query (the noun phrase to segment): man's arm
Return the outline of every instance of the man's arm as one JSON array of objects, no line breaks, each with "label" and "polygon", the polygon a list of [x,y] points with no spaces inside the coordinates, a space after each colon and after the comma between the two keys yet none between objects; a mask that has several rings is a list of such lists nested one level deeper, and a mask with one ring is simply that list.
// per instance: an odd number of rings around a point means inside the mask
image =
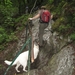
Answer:
[{"label": "man's arm", "polygon": [[40,16],[40,14],[37,14],[37,15],[31,18],[29,18],[29,20],[33,20],[39,18]]},{"label": "man's arm", "polygon": [[53,15],[51,13],[51,19],[53,19]]}]

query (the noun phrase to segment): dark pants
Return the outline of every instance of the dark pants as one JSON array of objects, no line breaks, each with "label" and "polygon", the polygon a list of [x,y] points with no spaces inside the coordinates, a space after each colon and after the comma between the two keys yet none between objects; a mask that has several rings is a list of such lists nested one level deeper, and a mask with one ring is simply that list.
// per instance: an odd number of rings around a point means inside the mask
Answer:
[{"label": "dark pants", "polygon": [[44,30],[48,25],[48,23],[40,23],[39,28],[39,45],[42,46],[43,44],[43,38]]}]

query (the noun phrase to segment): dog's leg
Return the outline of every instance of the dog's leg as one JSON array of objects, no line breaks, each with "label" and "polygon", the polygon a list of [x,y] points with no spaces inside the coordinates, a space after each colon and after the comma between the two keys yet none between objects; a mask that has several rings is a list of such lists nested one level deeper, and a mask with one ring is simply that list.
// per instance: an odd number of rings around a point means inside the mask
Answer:
[{"label": "dog's leg", "polygon": [[26,61],[23,65],[22,63],[23,67],[23,71],[27,72],[27,70],[25,70],[26,66],[27,66],[27,62]]},{"label": "dog's leg", "polygon": [[15,68],[17,72],[21,72],[18,70],[18,67],[21,65],[18,63]]}]

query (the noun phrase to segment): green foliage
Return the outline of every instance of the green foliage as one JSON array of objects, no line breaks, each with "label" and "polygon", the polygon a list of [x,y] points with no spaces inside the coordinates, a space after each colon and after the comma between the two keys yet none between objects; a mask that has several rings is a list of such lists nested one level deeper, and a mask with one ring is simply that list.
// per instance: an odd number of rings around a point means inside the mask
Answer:
[{"label": "green foliage", "polygon": [[17,36],[16,37],[14,33],[10,33],[12,34],[8,35],[8,39],[7,37],[6,42],[15,41],[18,39]]},{"label": "green foliage", "polygon": [[[74,12],[75,12],[75,5],[74,4],[75,4],[75,1],[73,0],[71,1],[68,0],[69,1],[61,0],[61,1],[59,0],[56,1],[55,0],[49,0],[50,2],[49,4],[51,4],[50,6],[52,5],[52,7],[50,8],[51,12],[53,12],[55,18],[56,17],[55,23],[52,25],[52,28],[54,32],[55,30],[58,31],[60,34],[63,34],[64,36],[70,36],[71,35],[71,39],[74,39],[75,37],[74,37],[75,36],[74,33],[75,33],[75,13]],[[52,2],[52,1],[54,1]],[[52,3],[52,4],[51,3]]]},{"label": "green foliage", "polygon": [[74,41],[75,41],[75,33],[74,33],[70,35],[70,39]]},{"label": "green foliage", "polygon": [[8,16],[5,18],[5,20],[3,26],[6,28],[13,27],[14,25],[14,21],[12,17]]},{"label": "green foliage", "polygon": [[1,27],[0,28],[0,44],[4,42],[6,38],[6,34],[4,29]]},{"label": "green foliage", "polygon": [[8,34],[5,30],[4,28],[0,27],[0,50],[4,50],[5,49],[5,45],[7,44],[4,43],[7,43],[11,41],[16,41],[18,39],[16,35],[15,37],[15,33],[11,33],[9,36]]},{"label": "green foliage", "polygon": [[54,30],[58,30],[56,31],[60,30],[62,29],[58,29],[59,27],[62,28],[61,25],[63,25],[64,21],[65,23],[65,18],[64,17],[60,17],[60,19],[59,17],[53,25],[52,26],[53,31]]},{"label": "green foliage", "polygon": [[[18,10],[15,6],[14,9],[11,5],[11,8],[9,4],[9,6],[7,5],[3,6],[5,5],[0,5],[0,13],[4,16],[12,16],[16,14],[17,12],[18,14]],[[16,12],[16,10],[17,10],[17,11]]]},{"label": "green foliage", "polygon": [[5,47],[2,43],[2,45],[0,45],[0,51],[2,51],[6,48]]},{"label": "green foliage", "polygon": [[50,0],[48,1],[50,5],[51,4],[55,1],[53,0]]},{"label": "green foliage", "polygon": [[11,7],[12,5],[12,4],[11,0],[5,0],[5,4],[7,7]]},{"label": "green foliage", "polygon": [[[0,50],[3,50],[4,48],[3,44],[7,42],[13,41],[18,39],[17,38],[14,33],[15,29],[16,29],[15,26],[14,21],[15,21],[13,17],[13,16],[17,14],[18,10],[16,9],[17,8],[12,6],[12,2],[9,0],[5,0],[4,6],[3,4],[0,4],[0,42],[1,46],[0,44]],[[12,33],[13,33],[13,34],[12,35]]]},{"label": "green foliage", "polygon": [[[6,29],[6,31],[8,31],[9,32],[10,30],[13,31],[15,29],[15,25],[14,25],[14,18],[11,17],[14,16],[17,12],[16,12],[16,8],[14,8],[8,4],[6,4],[5,6],[4,5],[0,5],[0,8],[1,10],[0,10],[0,23],[2,27],[4,27]],[[16,12],[16,13],[15,13]],[[9,30],[8,30],[9,29]]]},{"label": "green foliage", "polygon": [[21,22],[22,24],[26,24],[25,23],[28,19],[29,15],[23,15],[19,17],[15,20],[16,23]]},{"label": "green foliage", "polygon": [[13,34],[15,33],[11,33],[9,36],[4,29],[5,28],[0,27],[0,44],[4,43],[2,42],[7,42],[15,40],[17,40],[17,37]]},{"label": "green foliage", "polygon": [[[70,25],[60,25],[59,28],[59,32],[62,33],[66,33],[69,28],[70,28]],[[66,35],[67,35],[68,34],[66,34]]]},{"label": "green foliage", "polygon": [[14,26],[16,26],[18,31],[21,31],[25,26],[28,20],[29,15],[23,15],[19,17],[15,20],[16,25]]}]

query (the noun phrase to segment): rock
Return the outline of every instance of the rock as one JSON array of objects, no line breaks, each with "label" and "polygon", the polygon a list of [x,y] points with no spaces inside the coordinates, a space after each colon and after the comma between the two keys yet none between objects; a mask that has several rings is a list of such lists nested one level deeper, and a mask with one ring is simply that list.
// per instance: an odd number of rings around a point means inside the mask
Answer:
[{"label": "rock", "polygon": [[[31,75],[72,75],[72,73],[74,69],[73,61],[74,57],[72,54],[74,53],[74,49],[70,44],[68,45],[64,38],[62,36],[58,35],[58,33],[56,32],[52,33],[51,30],[51,24],[53,23],[49,23],[49,26],[44,30],[43,41],[44,39],[43,47],[40,48],[40,51],[38,57],[32,65],[31,63],[31,67],[29,72],[30,74]],[[33,25],[32,30],[33,40],[38,39],[39,25],[38,20],[40,19],[37,19],[33,21],[34,27]],[[17,48],[19,49],[16,51],[20,50],[21,47],[24,43],[25,38],[21,38],[18,43]],[[19,74],[15,74],[18,75],[28,75],[28,73],[23,72]],[[25,30],[23,31],[21,35],[25,37]]]},{"label": "rock", "polygon": [[46,70],[46,75],[72,75],[73,69],[73,62],[74,56],[72,55],[74,52],[71,46],[68,46],[64,48],[58,53],[57,53],[54,55],[52,57],[48,63],[48,66],[44,66],[43,68],[45,72]]}]

